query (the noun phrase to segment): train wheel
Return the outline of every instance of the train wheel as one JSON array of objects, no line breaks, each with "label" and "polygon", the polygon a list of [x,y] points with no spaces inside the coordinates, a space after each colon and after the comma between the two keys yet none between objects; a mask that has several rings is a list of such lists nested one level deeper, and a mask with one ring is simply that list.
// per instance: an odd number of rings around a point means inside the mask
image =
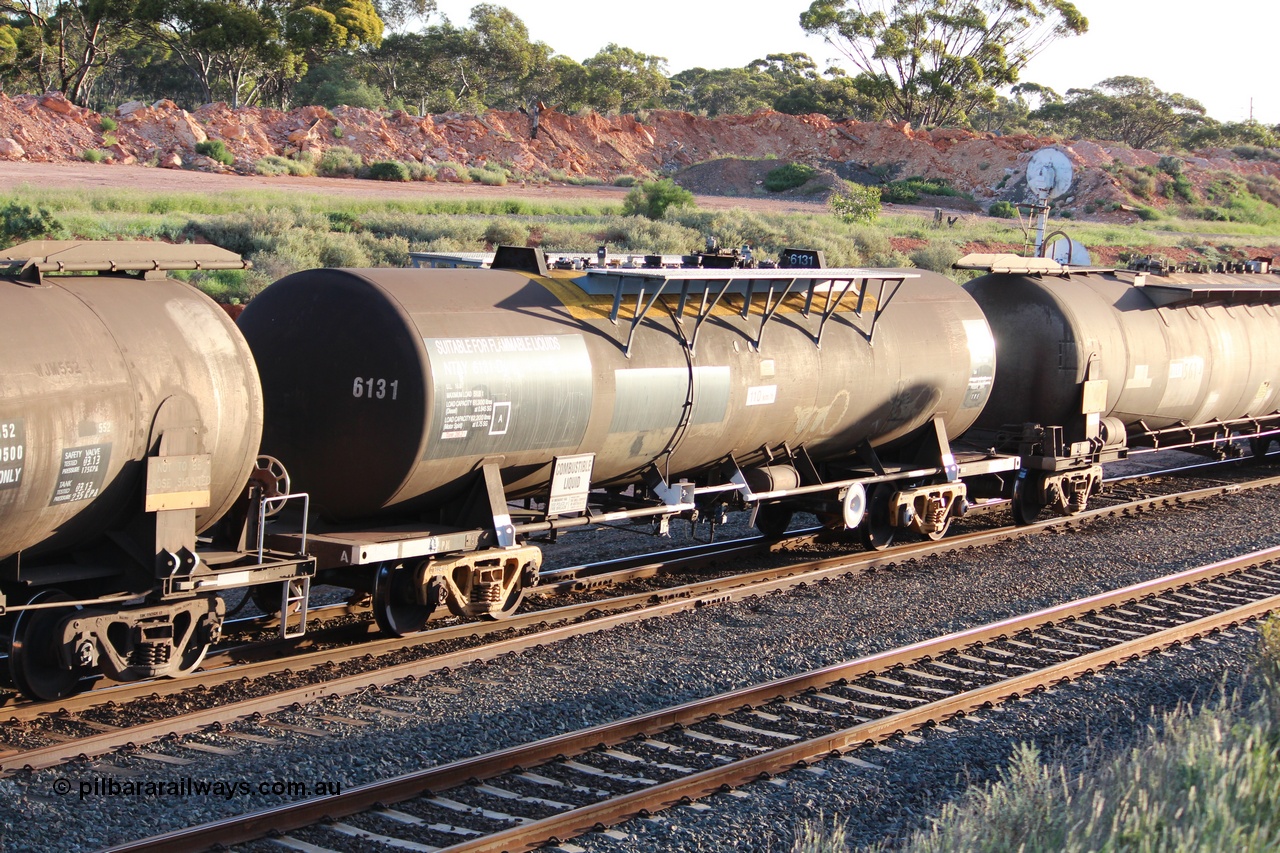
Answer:
[{"label": "train wheel", "polygon": [[1037,479],[1019,477],[1014,482],[1011,504],[1015,521],[1019,525],[1027,525],[1035,522],[1044,508],[1041,498],[1042,487]]},{"label": "train wheel", "polygon": [[1271,436],[1250,438],[1249,443],[1252,455],[1257,463],[1261,463],[1265,461],[1265,457],[1271,444],[1276,439]]},{"label": "train wheel", "polygon": [[[55,701],[74,695],[82,690],[81,680],[84,673],[79,668],[67,669],[61,666],[53,634],[61,619],[76,608],[68,607],[20,611],[14,618],[10,637],[9,674],[14,684],[26,696],[37,701]],[[29,600],[29,604],[45,604],[71,600],[63,593],[56,590],[44,590],[37,593]]]},{"label": "train wheel", "polygon": [[376,571],[372,599],[372,607],[376,622],[384,633],[393,636],[402,636],[424,630],[432,613],[436,610],[435,605],[418,603],[414,587],[415,573],[412,569],[390,563],[382,563]]},{"label": "train wheel", "polygon": [[755,520],[755,527],[765,536],[771,538],[781,538],[790,524],[795,511],[783,503],[763,503],[758,508]]},{"label": "train wheel", "polygon": [[892,525],[889,516],[889,505],[894,489],[886,484],[871,486],[866,502],[865,517],[860,528],[864,545],[869,549],[879,551],[889,547],[894,541],[896,530]]}]

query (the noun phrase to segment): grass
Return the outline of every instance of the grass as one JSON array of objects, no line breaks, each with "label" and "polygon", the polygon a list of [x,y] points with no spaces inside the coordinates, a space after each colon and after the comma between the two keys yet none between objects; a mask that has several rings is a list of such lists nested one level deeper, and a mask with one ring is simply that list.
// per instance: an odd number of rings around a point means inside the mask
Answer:
[{"label": "grass", "polygon": [[[604,202],[471,198],[340,196],[263,189],[232,193],[158,193],[142,191],[46,189],[24,184],[0,196],[0,207],[9,202],[45,209],[58,221],[65,236],[80,239],[156,239],[174,242],[201,238],[240,252],[255,263],[255,270],[240,277],[195,276],[192,281],[213,294],[245,297],[281,275],[315,265],[404,265],[409,251],[479,251],[494,235],[552,249],[590,251],[605,243],[614,251],[682,253],[701,247],[707,236],[715,236],[723,246],[750,245],[758,258],[776,257],[785,248],[820,248],[830,264],[842,266],[905,266],[915,262],[942,269],[969,244],[1021,245],[1024,237],[1017,222],[965,216],[953,228],[936,229],[931,216],[895,210],[868,224],[845,224],[830,214],[767,214],[741,210],[672,209],[658,220],[619,215],[620,205]],[[1208,248],[1221,255],[1259,235],[1274,243],[1276,229],[1253,222],[1174,219],[1166,213],[1159,220],[1128,226],[1091,222],[1054,222],[1087,245],[1152,250],[1175,246]],[[890,238],[922,240],[926,245],[903,251],[894,250]],[[281,159],[269,166],[309,168],[311,164]],[[495,220],[511,224],[511,228],[497,229]]]},{"label": "grass", "polygon": [[[1107,756],[1098,748],[1091,751],[1102,757],[1086,762],[1082,771],[1070,771],[1062,764],[1045,762],[1035,746],[1019,745],[997,782],[971,789],[957,801],[946,805],[928,827],[907,838],[869,848],[907,853],[944,853],[961,850],[971,853],[1085,853],[1089,851],[1239,851],[1260,853],[1280,848],[1280,685],[1280,620],[1274,618],[1262,623],[1260,651],[1248,675],[1260,685],[1260,696],[1246,704],[1238,695],[1220,698],[1196,711],[1184,707],[1166,715],[1148,730],[1142,744]],[[838,817],[828,822],[821,816],[798,822],[792,853],[842,853],[848,849],[844,826]]]},{"label": "grass", "polygon": [[1193,850],[1274,851],[1280,842],[1280,737],[1280,623],[1273,619],[1262,625],[1262,649],[1252,675],[1262,683],[1262,696],[1247,705],[1238,698],[1224,698],[1198,711],[1182,710],[1169,714],[1149,732],[1145,742],[1080,773],[1068,772],[1063,766],[1045,763],[1033,747],[1020,746],[999,782],[971,792],[959,802],[945,807],[935,825],[895,849],[910,851],[990,851]]}]

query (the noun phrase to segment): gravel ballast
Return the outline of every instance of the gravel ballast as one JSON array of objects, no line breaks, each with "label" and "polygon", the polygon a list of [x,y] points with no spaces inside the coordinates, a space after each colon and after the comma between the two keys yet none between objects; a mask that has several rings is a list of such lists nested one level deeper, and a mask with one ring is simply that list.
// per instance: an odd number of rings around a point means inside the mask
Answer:
[{"label": "gravel ballast", "polygon": [[[194,762],[180,765],[125,754],[0,781],[0,818],[5,826],[5,849],[87,849],[297,799],[297,783],[351,786],[851,659],[1278,544],[1280,532],[1256,521],[1280,489],[1229,495],[1196,507],[1092,524],[1079,531],[1034,536],[997,546],[911,562],[892,569],[733,604],[719,605],[567,641],[481,666],[471,666],[354,697],[331,699],[272,718],[295,727],[330,731],[325,738],[259,723],[231,727],[256,739],[209,733],[194,739],[234,756],[163,743],[141,751]],[[864,758],[882,771],[836,761],[711,801],[709,810],[686,809],[622,827],[625,840],[597,834],[574,842],[593,850],[787,850],[800,817],[839,814],[858,843],[889,839],[918,826],[969,782],[994,778],[1018,741],[1035,740],[1047,755],[1073,760],[1093,737],[1097,751],[1121,748],[1157,714],[1183,701],[1200,702],[1234,679],[1251,654],[1253,636],[1244,630],[1201,651],[1183,650],[1043,694],[926,736],[926,743],[895,745]],[[134,784],[137,794],[115,794],[110,780]],[[196,784],[222,783],[216,792],[196,793]]]}]

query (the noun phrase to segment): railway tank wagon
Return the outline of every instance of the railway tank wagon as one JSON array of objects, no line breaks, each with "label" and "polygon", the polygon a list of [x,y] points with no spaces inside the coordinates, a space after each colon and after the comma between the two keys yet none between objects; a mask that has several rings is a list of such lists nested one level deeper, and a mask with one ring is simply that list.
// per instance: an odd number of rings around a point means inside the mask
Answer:
[{"label": "railway tank wagon", "polygon": [[[970,426],[987,401],[995,366],[990,330],[972,298],[949,280],[928,272],[899,270],[547,270],[542,255],[502,251],[490,270],[391,269],[307,271],[270,285],[238,320],[257,361],[267,400],[263,449],[282,460],[325,519],[308,541],[327,577],[352,586],[371,582],[377,619],[391,633],[418,630],[436,608],[495,618],[513,610],[525,585],[532,583],[541,556],[523,537],[593,522],[714,513],[724,503],[750,506],[761,529],[781,531],[794,508],[816,509],[882,547],[902,526],[936,536],[965,508],[964,474],[1006,472],[1018,464],[1006,458],[957,459],[947,441]],[[522,498],[531,510],[511,516],[507,502]]]},{"label": "railway tank wagon", "polygon": [[248,349],[225,313],[193,287],[166,277],[165,269],[242,268],[239,256],[213,247],[38,241],[0,252],[0,585],[0,611],[9,680],[32,698],[56,699],[78,690],[83,677],[102,671],[118,680],[183,674],[195,667],[220,630],[225,606],[216,593],[232,586],[303,580],[315,565],[307,559],[208,546],[196,539],[230,511],[245,521],[246,482],[255,468],[262,416],[261,393]]},{"label": "railway tank wagon", "polygon": [[1123,455],[1131,445],[1205,447],[1230,453],[1232,439],[1249,437],[1260,456],[1280,426],[1280,275],[1262,271],[1187,272],[1156,263],[1129,270],[1071,268],[1043,259],[980,255],[964,259],[957,265],[989,271],[966,285],[991,324],[1000,361],[991,401],[976,426],[998,434],[1000,448],[1024,456],[1015,497],[1015,513],[1025,522],[1048,504],[1065,511],[1079,511],[1101,482],[1100,463]]}]

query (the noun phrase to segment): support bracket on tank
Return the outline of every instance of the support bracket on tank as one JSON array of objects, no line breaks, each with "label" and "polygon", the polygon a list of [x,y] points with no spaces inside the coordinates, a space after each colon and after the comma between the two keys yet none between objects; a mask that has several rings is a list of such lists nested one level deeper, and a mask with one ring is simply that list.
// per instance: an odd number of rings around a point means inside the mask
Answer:
[{"label": "support bracket on tank", "polygon": [[[770,281],[765,297],[760,324],[752,349],[759,352],[765,327],[791,293],[798,280],[794,278],[787,281],[786,287],[776,301],[773,301],[775,286]],[[750,281],[748,285],[742,313],[744,319],[748,319],[754,295],[755,281]]]},{"label": "support bracket on tank", "polygon": [[[611,323],[619,325],[622,306],[627,296],[634,295],[634,306],[628,326],[624,352],[629,358],[637,328],[663,295],[679,289],[679,302],[673,318],[682,327],[684,314],[692,297],[701,296],[693,333],[685,343],[694,352],[698,330],[731,290],[743,295],[742,319],[749,319],[756,292],[765,296],[761,322],[752,345],[758,350],[765,327],[789,297],[804,292],[805,302],[800,314],[807,319],[814,313],[817,297],[825,297],[813,341],[819,348],[826,323],[835,315],[849,294],[856,291],[859,297],[853,311],[860,319],[867,308],[872,311],[870,328],[864,332],[869,342],[873,339],[876,323],[885,306],[906,279],[919,277],[917,273],[850,268],[815,269],[802,274],[793,269],[737,269],[715,274],[699,269],[589,271],[584,289],[600,296],[612,290],[613,304],[608,316]],[[877,296],[868,296],[872,281],[880,282]],[[774,297],[784,282],[781,296]],[[886,298],[889,285],[895,286]]]},{"label": "support bracket on tank", "polygon": [[471,491],[461,503],[455,516],[448,521],[461,527],[489,528],[491,524],[498,546],[505,548],[516,547],[516,534],[510,513],[501,477],[500,461],[487,457],[477,468]]}]

